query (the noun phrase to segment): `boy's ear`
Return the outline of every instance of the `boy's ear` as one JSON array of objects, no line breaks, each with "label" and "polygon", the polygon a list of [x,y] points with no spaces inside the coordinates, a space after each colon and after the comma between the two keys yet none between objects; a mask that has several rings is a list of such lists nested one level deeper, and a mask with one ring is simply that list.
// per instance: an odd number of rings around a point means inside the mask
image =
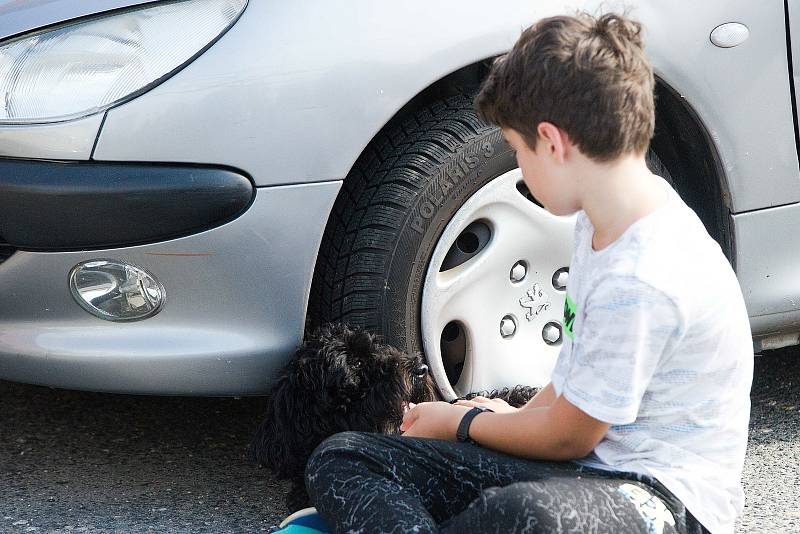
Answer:
[{"label": "boy's ear", "polygon": [[559,163],[563,163],[569,156],[571,147],[571,143],[567,134],[562,130],[550,122],[540,122],[537,128],[538,135],[543,140],[542,147],[547,153],[556,159]]}]

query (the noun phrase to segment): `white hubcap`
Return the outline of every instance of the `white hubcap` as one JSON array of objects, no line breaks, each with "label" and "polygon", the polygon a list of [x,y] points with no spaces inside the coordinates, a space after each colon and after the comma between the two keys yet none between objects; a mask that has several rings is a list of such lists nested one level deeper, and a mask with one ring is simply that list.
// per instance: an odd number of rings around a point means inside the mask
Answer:
[{"label": "white hubcap", "polygon": [[[547,383],[561,346],[561,325],[565,296],[563,284],[572,249],[575,218],[554,216],[529,200],[516,188],[522,181],[521,171],[515,169],[493,180],[474,194],[455,215],[445,229],[434,251],[424,283],[421,314],[423,345],[432,374],[443,396],[449,400],[470,392],[517,385],[541,386]],[[455,247],[461,248],[461,258],[454,266],[444,265],[448,254]],[[483,232],[472,232],[477,224]]]}]

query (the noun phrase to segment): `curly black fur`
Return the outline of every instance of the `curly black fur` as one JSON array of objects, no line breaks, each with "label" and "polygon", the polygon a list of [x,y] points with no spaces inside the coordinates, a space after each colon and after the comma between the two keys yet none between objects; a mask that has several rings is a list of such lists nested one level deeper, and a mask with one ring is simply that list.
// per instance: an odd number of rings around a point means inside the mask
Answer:
[{"label": "curly black fur", "polygon": [[469,400],[475,397],[480,396],[493,399],[496,398],[501,398],[511,406],[519,408],[526,404],[541,389],[536,387],[519,385],[512,388],[503,388],[499,390],[483,391],[468,394],[462,398]]},{"label": "curly black fur", "polygon": [[373,335],[363,331],[353,330],[344,325],[325,325],[309,336],[281,373],[270,396],[263,421],[256,433],[251,447],[252,455],[257,462],[271,469],[279,478],[292,480],[292,488],[287,498],[289,509],[295,509],[307,503],[302,481],[305,464],[311,453],[326,437],[345,430],[397,433],[403,417],[404,402],[422,402],[436,399],[434,385],[428,374],[415,375],[414,371],[424,369],[421,356],[406,354],[394,348],[377,343]]},{"label": "curly black fur", "polygon": [[[405,353],[389,346],[378,343],[372,334],[339,324],[328,324],[309,335],[280,374],[268,400],[265,416],[254,436],[251,446],[251,456],[256,462],[271,469],[279,479],[291,479],[291,488],[286,500],[288,509],[298,509],[309,505],[303,482],[303,473],[308,457],[325,438],[339,432],[349,430],[389,433],[398,433],[406,404],[437,400],[436,389],[421,355]],[[471,394],[502,398],[514,406],[521,406],[537,392],[534,388],[518,387],[511,389]]]}]

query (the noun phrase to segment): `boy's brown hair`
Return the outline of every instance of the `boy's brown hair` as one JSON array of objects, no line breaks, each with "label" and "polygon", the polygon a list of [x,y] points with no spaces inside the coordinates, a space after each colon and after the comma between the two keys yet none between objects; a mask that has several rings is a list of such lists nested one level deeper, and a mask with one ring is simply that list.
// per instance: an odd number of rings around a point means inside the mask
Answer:
[{"label": "boy's brown hair", "polygon": [[475,101],[475,107],[480,117],[491,123],[517,130],[531,149],[535,149],[539,122],[550,122],[566,132],[572,142],[587,156],[598,162],[610,161],[626,153],[644,154],[654,132],[654,75],[644,52],[639,23],[617,14],[606,14],[596,19],[589,14],[581,13],[575,16],[559,16],[543,19],[524,31],[510,52],[496,59]]}]

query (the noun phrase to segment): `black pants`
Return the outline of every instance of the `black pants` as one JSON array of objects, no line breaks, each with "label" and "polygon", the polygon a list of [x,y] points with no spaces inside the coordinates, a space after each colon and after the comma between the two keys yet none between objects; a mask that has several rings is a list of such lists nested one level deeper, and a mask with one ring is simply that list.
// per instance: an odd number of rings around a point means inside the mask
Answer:
[{"label": "black pants", "polygon": [[546,462],[525,460],[468,444],[428,439],[353,432],[344,432],[329,438],[318,447],[309,460],[306,470],[306,486],[313,503],[335,533],[477,533],[492,532],[503,533],[564,532],[587,533],[703,533],[704,529],[675,497],[653,478],[629,473],[613,473],[582,467],[570,462]]}]

